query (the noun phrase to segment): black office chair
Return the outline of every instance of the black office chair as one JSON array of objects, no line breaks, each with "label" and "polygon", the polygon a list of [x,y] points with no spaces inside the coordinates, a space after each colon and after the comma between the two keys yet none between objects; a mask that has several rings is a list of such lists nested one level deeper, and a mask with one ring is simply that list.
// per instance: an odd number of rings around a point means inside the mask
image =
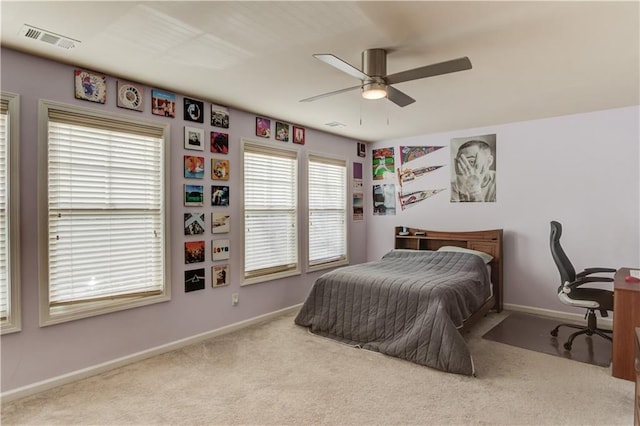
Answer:
[{"label": "black office chair", "polygon": [[613,278],[607,277],[589,276],[594,273],[612,273],[617,270],[610,268],[588,268],[578,274],[559,243],[562,232],[562,224],[552,220],[551,225],[550,242],[551,254],[561,276],[561,284],[558,288],[558,297],[561,302],[568,305],[587,309],[587,327],[563,323],[555,327],[550,333],[554,337],[558,335],[559,327],[564,326],[580,330],[570,335],[563,348],[571,351],[573,340],[579,335],[585,334],[589,336],[596,334],[611,341],[611,335],[612,331],[598,328],[595,311],[599,310],[602,317],[608,317],[607,311],[613,311],[613,291],[602,289],[583,287],[583,284],[594,282],[613,282]]}]

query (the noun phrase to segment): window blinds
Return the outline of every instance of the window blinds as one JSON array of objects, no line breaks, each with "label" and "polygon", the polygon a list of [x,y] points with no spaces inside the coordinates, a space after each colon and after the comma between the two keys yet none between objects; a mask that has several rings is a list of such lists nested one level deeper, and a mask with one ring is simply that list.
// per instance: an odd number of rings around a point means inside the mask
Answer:
[{"label": "window blinds", "polygon": [[346,161],[331,159],[310,155],[308,169],[309,231],[309,266],[313,266],[342,260],[346,259]]},{"label": "window blinds", "polygon": [[297,152],[245,143],[244,148],[244,175],[245,257],[244,276],[248,278],[297,269],[298,264],[297,193]]},{"label": "window blinds", "polygon": [[8,113],[8,104],[3,101],[0,104],[0,319],[6,320],[10,313],[10,270],[9,247],[10,243],[9,236],[9,208],[8,204],[9,184],[9,157],[8,148],[9,144]]},{"label": "window blinds", "polygon": [[163,164],[163,129],[60,110],[48,109],[48,222],[49,302],[51,306],[137,295],[159,294],[164,287],[164,262],[163,207],[164,203]]}]

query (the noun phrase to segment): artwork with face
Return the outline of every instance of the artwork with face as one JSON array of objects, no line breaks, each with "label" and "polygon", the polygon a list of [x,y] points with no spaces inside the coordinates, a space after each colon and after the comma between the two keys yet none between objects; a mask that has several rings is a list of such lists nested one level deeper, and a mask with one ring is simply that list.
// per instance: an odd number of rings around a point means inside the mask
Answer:
[{"label": "artwork with face", "polygon": [[461,138],[455,138],[451,140],[451,202],[496,202],[496,134]]}]

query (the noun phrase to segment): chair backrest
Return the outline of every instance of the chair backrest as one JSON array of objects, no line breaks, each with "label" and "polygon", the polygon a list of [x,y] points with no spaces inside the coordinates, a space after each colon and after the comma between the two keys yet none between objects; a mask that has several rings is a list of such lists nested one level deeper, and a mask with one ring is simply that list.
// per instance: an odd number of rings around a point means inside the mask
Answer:
[{"label": "chair backrest", "polygon": [[551,221],[550,244],[551,253],[554,261],[559,271],[561,278],[561,285],[559,291],[566,281],[571,282],[575,280],[576,274],[574,267],[565,253],[560,243],[560,238],[562,234],[562,225],[555,221]]}]

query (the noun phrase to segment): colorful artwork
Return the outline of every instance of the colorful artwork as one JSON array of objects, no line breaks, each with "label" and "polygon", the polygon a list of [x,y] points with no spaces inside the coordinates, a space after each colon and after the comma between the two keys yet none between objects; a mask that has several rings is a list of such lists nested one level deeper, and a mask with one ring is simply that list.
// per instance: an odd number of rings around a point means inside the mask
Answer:
[{"label": "colorful artwork", "polygon": [[189,292],[199,290],[203,290],[205,287],[205,269],[201,267],[201,269],[185,271],[184,274],[185,292]]},{"label": "colorful artwork", "polygon": [[271,132],[270,128],[271,124],[271,123],[270,119],[265,118],[261,117],[256,117],[256,136],[262,137],[265,138],[270,138]]},{"label": "colorful artwork", "polygon": [[373,185],[373,215],[395,215],[395,184],[392,184]]},{"label": "colorful artwork", "polygon": [[205,161],[204,157],[185,155],[184,158],[184,178],[200,179],[204,179]]},{"label": "colorful artwork", "polygon": [[106,103],[106,78],[105,76],[81,70],[75,70],[75,98],[103,104]]},{"label": "colorful artwork", "polygon": [[229,160],[225,159],[213,158],[211,160],[212,169],[211,174],[211,178],[214,180],[229,180],[229,176],[230,170]]},{"label": "colorful artwork", "polygon": [[229,186],[223,186],[211,185],[211,206],[229,206]]},{"label": "colorful artwork", "polygon": [[184,213],[184,235],[195,235],[204,234],[205,230],[205,220],[204,213]]},{"label": "colorful artwork", "polygon": [[372,162],[373,166],[373,180],[382,180],[391,177],[395,174],[394,159],[394,148],[387,148],[377,149],[373,150],[373,158]]},{"label": "colorful artwork", "polygon": [[204,102],[184,97],[183,101],[184,103],[184,112],[183,117],[185,121],[190,121],[194,122],[203,123],[204,121],[203,114],[204,106]]},{"label": "colorful artwork", "polygon": [[275,139],[279,141],[288,142],[289,140],[289,124],[276,121],[276,134]]},{"label": "colorful artwork", "polygon": [[445,188],[440,188],[442,189],[437,189],[417,191],[409,193],[404,193],[398,192],[401,208],[403,210],[416,204],[424,200],[445,190]]},{"label": "colorful artwork", "polygon": [[205,261],[205,241],[190,241],[184,243],[185,264],[200,263]]},{"label": "colorful artwork", "polygon": [[213,131],[211,132],[210,145],[210,151],[213,153],[228,154],[228,146],[229,134],[225,133]]},{"label": "colorful artwork", "polygon": [[305,144],[305,129],[297,126],[293,126],[293,143],[303,145]]},{"label": "colorful artwork", "polygon": [[143,112],[144,107],[144,86],[128,82],[118,80],[117,85],[117,107]]},{"label": "colorful artwork", "polygon": [[229,243],[229,239],[223,239],[219,240],[212,240],[212,260],[222,260],[229,259],[230,254]]},{"label": "colorful artwork", "polygon": [[173,93],[163,91],[156,89],[152,89],[152,114],[162,116],[168,117],[175,118],[175,105],[176,95]]},{"label": "colorful artwork", "polygon": [[220,233],[228,233],[230,230],[230,215],[227,213],[215,212],[211,212],[211,231],[213,234]]},{"label": "colorful artwork", "polygon": [[363,220],[364,216],[364,198],[363,193],[357,193],[353,192],[353,221],[359,221]]},{"label": "colorful artwork", "polygon": [[203,206],[204,192],[203,185],[196,185],[184,184],[184,206]]},{"label": "colorful artwork", "polygon": [[400,146],[401,164],[403,164],[421,157],[445,147],[443,146]]},{"label": "colorful artwork", "polygon": [[211,125],[216,127],[225,128],[229,128],[229,112],[228,108],[223,106],[212,104],[211,107]]},{"label": "colorful artwork", "polygon": [[212,267],[212,286],[213,288],[225,286],[229,284],[229,264],[224,264],[222,265],[216,265]]}]

